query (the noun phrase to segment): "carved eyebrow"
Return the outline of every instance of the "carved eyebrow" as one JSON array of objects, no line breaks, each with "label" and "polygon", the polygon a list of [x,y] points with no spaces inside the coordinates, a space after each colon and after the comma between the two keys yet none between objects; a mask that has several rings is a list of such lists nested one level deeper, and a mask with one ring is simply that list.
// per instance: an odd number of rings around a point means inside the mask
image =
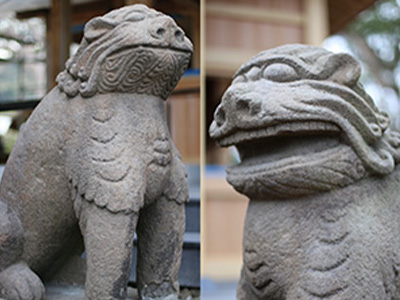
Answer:
[{"label": "carved eyebrow", "polygon": [[243,65],[235,74],[232,78],[235,78],[241,75],[243,76],[254,67],[260,68],[260,73],[267,67],[272,64],[278,63],[287,65],[291,67],[297,71],[302,78],[306,78],[315,79],[319,77],[317,75],[310,71],[310,67],[305,63],[301,60],[292,57],[284,56],[271,56],[267,58],[264,57],[256,59],[248,64]]}]

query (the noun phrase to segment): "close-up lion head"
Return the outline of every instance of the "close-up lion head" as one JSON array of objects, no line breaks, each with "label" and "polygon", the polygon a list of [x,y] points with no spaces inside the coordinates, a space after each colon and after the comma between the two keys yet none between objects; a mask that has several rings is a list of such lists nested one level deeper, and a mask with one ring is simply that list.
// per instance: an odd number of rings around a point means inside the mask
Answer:
[{"label": "close-up lion head", "polygon": [[86,24],[82,41],[78,50],[66,63],[66,69],[57,76],[58,88],[70,97],[74,97],[79,94],[83,97],[91,97],[97,93],[107,93],[114,92],[146,94],[154,95],[166,99],[178,82],[189,63],[193,47],[190,41],[176,24],[172,18],[147,7],[143,5],[132,5],[113,11],[101,17],[94,18]]},{"label": "close-up lion head", "polygon": [[386,113],[380,111],[358,81],[361,73],[360,64],[348,54],[335,54],[322,48],[302,45],[288,45],[262,52],[243,65],[234,76],[232,84],[225,93],[214,115],[214,120],[210,128],[210,135],[222,146],[235,145],[239,152],[241,163],[228,169],[228,180],[238,191],[254,198],[263,195],[272,195],[278,197],[299,196],[346,186],[368,175],[383,176],[393,171],[400,158],[400,134],[389,129],[389,119]]}]

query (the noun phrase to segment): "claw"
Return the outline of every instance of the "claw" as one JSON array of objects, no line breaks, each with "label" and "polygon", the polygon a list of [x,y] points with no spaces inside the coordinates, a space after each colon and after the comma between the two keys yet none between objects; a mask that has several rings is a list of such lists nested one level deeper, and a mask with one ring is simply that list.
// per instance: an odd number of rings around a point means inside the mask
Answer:
[{"label": "claw", "polygon": [[3,297],[8,300],[43,300],[45,292],[43,283],[35,273],[24,263],[19,263],[11,266],[1,272],[0,271],[0,300],[3,300],[2,296]]}]

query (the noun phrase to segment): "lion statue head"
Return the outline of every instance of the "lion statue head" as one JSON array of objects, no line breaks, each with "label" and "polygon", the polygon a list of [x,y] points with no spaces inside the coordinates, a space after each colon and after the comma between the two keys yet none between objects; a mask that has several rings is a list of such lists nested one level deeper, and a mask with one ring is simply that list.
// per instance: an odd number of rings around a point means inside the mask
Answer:
[{"label": "lion statue head", "polygon": [[98,93],[107,93],[114,92],[148,94],[166,99],[178,82],[188,65],[193,48],[190,41],[176,24],[172,18],[147,7],[143,4],[124,7],[113,11],[101,17],[94,18],[85,25],[83,39],[77,52],[65,64],[66,69],[59,74],[57,78],[58,87],[69,97],[74,97],[79,94],[83,97],[91,97]]},{"label": "lion statue head", "polygon": [[346,186],[366,176],[383,176],[392,172],[400,159],[400,134],[389,129],[389,116],[377,108],[359,82],[361,71],[360,64],[349,54],[336,54],[319,47],[300,45],[287,45],[259,53],[237,71],[230,86],[225,93],[214,115],[214,120],[210,128],[210,135],[222,146],[235,145],[239,152],[241,163],[228,169],[228,181],[239,191],[253,198],[269,195],[276,197],[295,197]]}]

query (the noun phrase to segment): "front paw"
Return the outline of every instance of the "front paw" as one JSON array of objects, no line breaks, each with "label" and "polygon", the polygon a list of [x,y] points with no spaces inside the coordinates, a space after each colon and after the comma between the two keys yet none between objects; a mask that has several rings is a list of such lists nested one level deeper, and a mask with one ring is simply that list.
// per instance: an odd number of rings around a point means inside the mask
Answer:
[{"label": "front paw", "polygon": [[179,299],[178,294],[179,287],[178,287],[177,283],[167,282],[163,282],[159,284],[152,283],[147,285],[147,284],[143,285],[143,287],[139,289],[140,299],[143,300],[177,300]]},{"label": "front paw", "polygon": [[166,296],[154,297],[156,298],[152,297],[142,296],[141,300],[179,300],[179,298],[177,294],[171,294]]},{"label": "front paw", "polygon": [[36,274],[24,263],[19,263],[11,266],[4,270],[0,274],[0,299],[4,298],[8,300],[44,300],[44,285]]}]

